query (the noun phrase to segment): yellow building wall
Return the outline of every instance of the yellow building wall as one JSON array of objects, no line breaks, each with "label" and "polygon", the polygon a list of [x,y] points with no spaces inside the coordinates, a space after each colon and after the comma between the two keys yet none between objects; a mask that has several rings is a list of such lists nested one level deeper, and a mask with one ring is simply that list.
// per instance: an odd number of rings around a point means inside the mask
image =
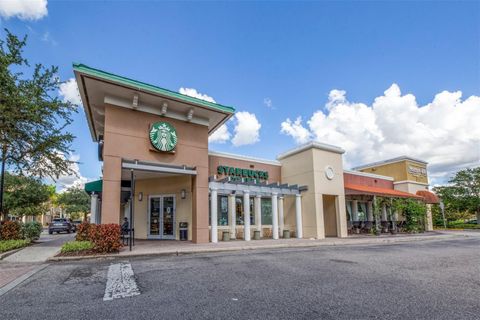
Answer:
[{"label": "yellow building wall", "polygon": [[426,165],[411,161],[407,160],[403,160],[395,163],[385,164],[373,167],[359,170],[363,172],[381,175],[388,176],[394,178],[394,181],[413,181],[428,184],[428,175],[426,174],[424,175],[414,174],[410,172],[409,167],[415,168],[420,170],[424,169],[426,173]]},{"label": "yellow building wall", "polygon": [[[157,178],[138,180],[136,181],[135,188],[136,197],[134,205],[134,217],[135,237],[141,239],[147,239],[148,232],[149,196],[158,195],[166,195],[175,194],[176,209],[175,226],[176,239],[179,240],[179,222],[188,222],[188,229],[189,241],[192,237],[192,207],[191,176],[175,176],[177,177]],[[186,198],[181,200],[181,190],[186,189]],[[142,202],[138,200],[138,195],[141,191],[143,194]]]}]

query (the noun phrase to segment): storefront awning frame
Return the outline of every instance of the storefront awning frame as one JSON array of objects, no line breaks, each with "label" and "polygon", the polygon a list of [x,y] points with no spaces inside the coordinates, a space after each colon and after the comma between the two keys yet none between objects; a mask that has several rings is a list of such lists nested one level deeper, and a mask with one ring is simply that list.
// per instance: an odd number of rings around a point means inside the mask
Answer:
[{"label": "storefront awning frame", "polygon": [[271,196],[272,194],[283,195],[296,195],[301,194],[302,191],[306,191],[308,189],[307,186],[303,186],[283,184],[274,183],[270,184],[262,183],[245,182],[241,181],[232,181],[228,180],[228,178],[216,181],[211,178],[211,181],[209,181],[209,190],[215,189],[220,194],[230,194],[234,193],[237,195],[242,195],[247,192],[251,195]]},{"label": "storefront awning frame", "polygon": [[122,169],[144,171],[162,173],[176,174],[193,175],[197,175],[196,169],[192,167],[182,166],[174,166],[165,164],[153,163],[135,160],[130,160],[122,159]]}]

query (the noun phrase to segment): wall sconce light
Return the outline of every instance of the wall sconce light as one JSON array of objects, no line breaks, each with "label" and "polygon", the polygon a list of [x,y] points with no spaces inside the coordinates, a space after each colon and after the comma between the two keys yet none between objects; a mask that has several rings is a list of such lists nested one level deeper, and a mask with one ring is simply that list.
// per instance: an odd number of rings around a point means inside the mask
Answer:
[{"label": "wall sconce light", "polygon": [[139,192],[138,196],[138,200],[141,201],[143,200],[143,192]]},{"label": "wall sconce light", "polygon": [[186,191],[187,190],[183,189],[181,191],[181,199],[185,199],[186,197]]}]

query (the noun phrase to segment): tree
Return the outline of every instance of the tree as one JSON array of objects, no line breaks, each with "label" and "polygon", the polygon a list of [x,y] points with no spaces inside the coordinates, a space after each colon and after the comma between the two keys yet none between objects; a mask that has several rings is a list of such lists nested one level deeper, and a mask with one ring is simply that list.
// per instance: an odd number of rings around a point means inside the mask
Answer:
[{"label": "tree", "polygon": [[57,200],[58,204],[64,208],[67,214],[69,214],[71,218],[72,215],[83,214],[85,220],[87,214],[90,210],[90,198],[88,194],[84,190],[80,188],[73,187],[68,189],[64,192],[59,194]]},{"label": "tree", "polygon": [[18,175],[14,175],[7,172],[5,175],[5,195],[4,210],[5,214],[11,214],[17,216],[24,216],[39,215],[44,213],[48,210],[47,203],[52,195],[55,191],[55,186],[51,186],[43,184],[40,179]]},{"label": "tree", "polygon": [[6,33],[5,40],[0,39],[0,158],[1,162],[0,175],[0,215],[4,212],[3,208],[4,180],[6,168],[14,172],[42,178],[49,177],[55,180],[62,174],[73,174],[71,167],[72,162],[64,156],[72,151],[70,145],[75,137],[64,129],[72,122],[71,113],[76,111],[75,107],[69,102],[62,101],[57,95],[58,90],[61,83],[57,76],[58,68],[54,66],[47,68],[41,64],[37,64],[30,70],[28,61],[22,56],[27,38],[20,39],[5,29]]},{"label": "tree", "polygon": [[458,213],[461,212],[472,214],[476,214],[478,223],[480,224],[480,167],[462,170],[456,173],[454,177],[449,181],[449,185],[435,188],[433,189],[440,197],[444,203],[446,212]]}]

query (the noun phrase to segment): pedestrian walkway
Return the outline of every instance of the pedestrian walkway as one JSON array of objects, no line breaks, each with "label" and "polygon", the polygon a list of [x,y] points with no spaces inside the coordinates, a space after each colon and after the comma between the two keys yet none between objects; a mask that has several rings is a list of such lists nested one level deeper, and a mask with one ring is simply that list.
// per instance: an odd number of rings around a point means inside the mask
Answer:
[{"label": "pedestrian walkway", "polygon": [[55,235],[51,236],[42,234],[38,244],[35,244],[25,248],[3,259],[3,261],[13,263],[41,263],[45,262],[49,258],[55,255],[60,249],[63,244],[67,241],[74,240],[75,234],[59,235]]},{"label": "pedestrian walkway", "polygon": [[353,245],[369,245],[390,244],[404,242],[430,240],[439,240],[458,237],[464,237],[464,234],[454,234],[447,232],[438,232],[434,231],[415,235],[405,234],[373,236],[367,235],[356,235],[345,238],[307,239],[279,239],[277,240],[269,239],[246,241],[242,240],[226,241],[221,241],[217,243],[212,243],[196,244],[189,241],[161,240],[136,240],[131,252],[128,247],[123,247],[119,253],[97,256],[73,257],[56,257],[49,259],[54,261],[69,260],[73,260],[87,258],[110,257],[123,257],[127,258],[132,257],[171,255],[192,254],[198,253],[252,250],[287,248],[294,248],[328,246]]},{"label": "pedestrian walkway", "polygon": [[45,261],[54,256],[60,249],[64,242],[75,239],[73,234],[63,235],[49,235],[44,232],[36,243],[0,260],[0,296],[4,294],[37,272],[41,270],[46,266]]}]

